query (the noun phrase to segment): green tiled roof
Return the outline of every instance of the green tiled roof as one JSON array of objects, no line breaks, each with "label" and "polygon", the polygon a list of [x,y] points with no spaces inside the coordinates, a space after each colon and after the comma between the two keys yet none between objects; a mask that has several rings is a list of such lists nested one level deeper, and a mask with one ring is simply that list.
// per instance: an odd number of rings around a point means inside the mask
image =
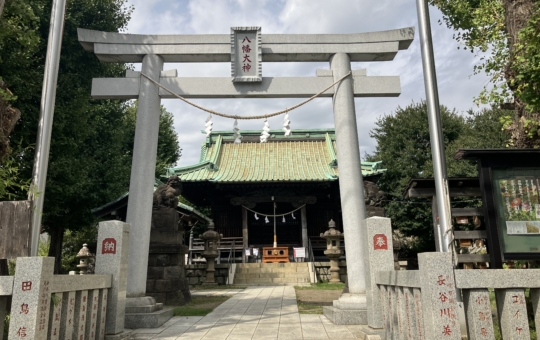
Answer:
[{"label": "green tiled roof", "polygon": [[[335,136],[333,128],[326,130],[294,130],[291,137],[285,137],[283,132],[279,130],[270,131],[271,137],[267,143],[261,143],[257,141],[260,131],[241,131],[243,138],[243,142],[239,144],[234,144],[232,132],[218,131],[212,133],[202,145],[200,162],[190,166],[167,169],[167,176],[176,175],[180,177],[183,182],[200,182],[205,181],[221,183],[250,182],[277,182],[290,181],[299,182],[306,181],[310,182],[331,181],[337,180],[338,176]],[[380,168],[380,162],[366,163],[362,162],[362,173],[366,176],[374,175],[387,171]]]}]

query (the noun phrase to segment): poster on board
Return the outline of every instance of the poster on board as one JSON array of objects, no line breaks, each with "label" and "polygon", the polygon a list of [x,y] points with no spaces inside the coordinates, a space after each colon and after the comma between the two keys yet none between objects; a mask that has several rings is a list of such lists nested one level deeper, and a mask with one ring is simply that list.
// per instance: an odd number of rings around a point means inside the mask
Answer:
[{"label": "poster on board", "polygon": [[538,189],[540,184],[540,178],[529,176],[516,176],[516,177],[500,179],[498,181],[502,202],[499,202],[499,207],[503,208],[506,225],[506,233],[509,235],[540,235],[540,202],[538,193]]}]

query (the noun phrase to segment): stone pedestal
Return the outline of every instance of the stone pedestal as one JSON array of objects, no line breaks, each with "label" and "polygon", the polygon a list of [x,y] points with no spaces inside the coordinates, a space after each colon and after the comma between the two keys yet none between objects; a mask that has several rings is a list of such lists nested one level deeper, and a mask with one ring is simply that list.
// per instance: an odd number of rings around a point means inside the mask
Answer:
[{"label": "stone pedestal", "polygon": [[208,226],[208,230],[199,237],[205,241],[204,251],[202,252],[202,256],[206,259],[206,263],[207,267],[206,272],[206,280],[204,285],[217,285],[214,275],[215,269],[215,258],[219,256],[218,243],[221,238],[220,234],[214,230],[215,227],[213,222],[210,222]]},{"label": "stone pedestal", "polygon": [[[191,301],[188,283],[185,273],[185,255],[187,252],[187,247],[181,244],[173,244],[159,243],[151,241],[150,248],[146,294],[155,298],[156,302],[179,306]],[[172,241],[181,241],[181,232],[161,232],[153,230],[151,240],[155,237],[168,238]]]},{"label": "stone pedestal", "polygon": [[215,270],[215,257],[213,256],[205,256],[207,262],[206,273],[206,279],[203,285],[217,285],[217,283],[215,280],[215,274],[214,276]]},{"label": "stone pedestal", "polygon": [[337,254],[332,251],[332,250],[328,250],[323,253],[330,259],[330,269],[331,277],[329,282],[332,283],[337,283],[341,282],[340,277],[338,261],[340,256],[341,256],[341,251]]}]

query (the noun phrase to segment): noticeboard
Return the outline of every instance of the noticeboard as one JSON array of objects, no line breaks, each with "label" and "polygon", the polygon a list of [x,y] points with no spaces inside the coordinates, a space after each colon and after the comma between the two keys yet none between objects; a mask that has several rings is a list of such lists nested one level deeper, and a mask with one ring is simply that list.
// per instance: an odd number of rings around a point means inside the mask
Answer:
[{"label": "noticeboard", "polygon": [[536,253],[540,254],[540,201],[539,197],[540,177],[540,170],[523,168],[492,168],[493,191],[493,197],[495,205],[498,232],[503,253]]}]

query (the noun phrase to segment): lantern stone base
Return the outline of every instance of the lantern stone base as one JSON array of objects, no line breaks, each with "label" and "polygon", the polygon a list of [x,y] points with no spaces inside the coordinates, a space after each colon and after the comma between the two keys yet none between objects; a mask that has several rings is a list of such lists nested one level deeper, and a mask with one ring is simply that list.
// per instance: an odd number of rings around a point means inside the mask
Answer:
[{"label": "lantern stone base", "polygon": [[173,308],[164,308],[162,303],[157,303],[153,297],[149,296],[145,296],[143,297],[130,297],[126,299],[126,306],[125,323],[124,327],[128,329],[149,328],[155,328],[159,327],[173,316]]},{"label": "lantern stone base", "polygon": [[146,328],[158,328],[173,317],[174,311],[174,307],[167,307],[160,310],[150,313],[126,313],[125,322],[125,328],[131,329]]},{"label": "lantern stone base", "polygon": [[367,309],[366,296],[362,294],[356,294],[344,293],[339,299],[333,302],[333,306],[323,306],[323,314],[336,325],[367,325]]},{"label": "lantern stone base", "polygon": [[107,340],[128,340],[133,338],[133,330],[125,330],[120,333],[112,335],[105,335],[104,339]]}]

